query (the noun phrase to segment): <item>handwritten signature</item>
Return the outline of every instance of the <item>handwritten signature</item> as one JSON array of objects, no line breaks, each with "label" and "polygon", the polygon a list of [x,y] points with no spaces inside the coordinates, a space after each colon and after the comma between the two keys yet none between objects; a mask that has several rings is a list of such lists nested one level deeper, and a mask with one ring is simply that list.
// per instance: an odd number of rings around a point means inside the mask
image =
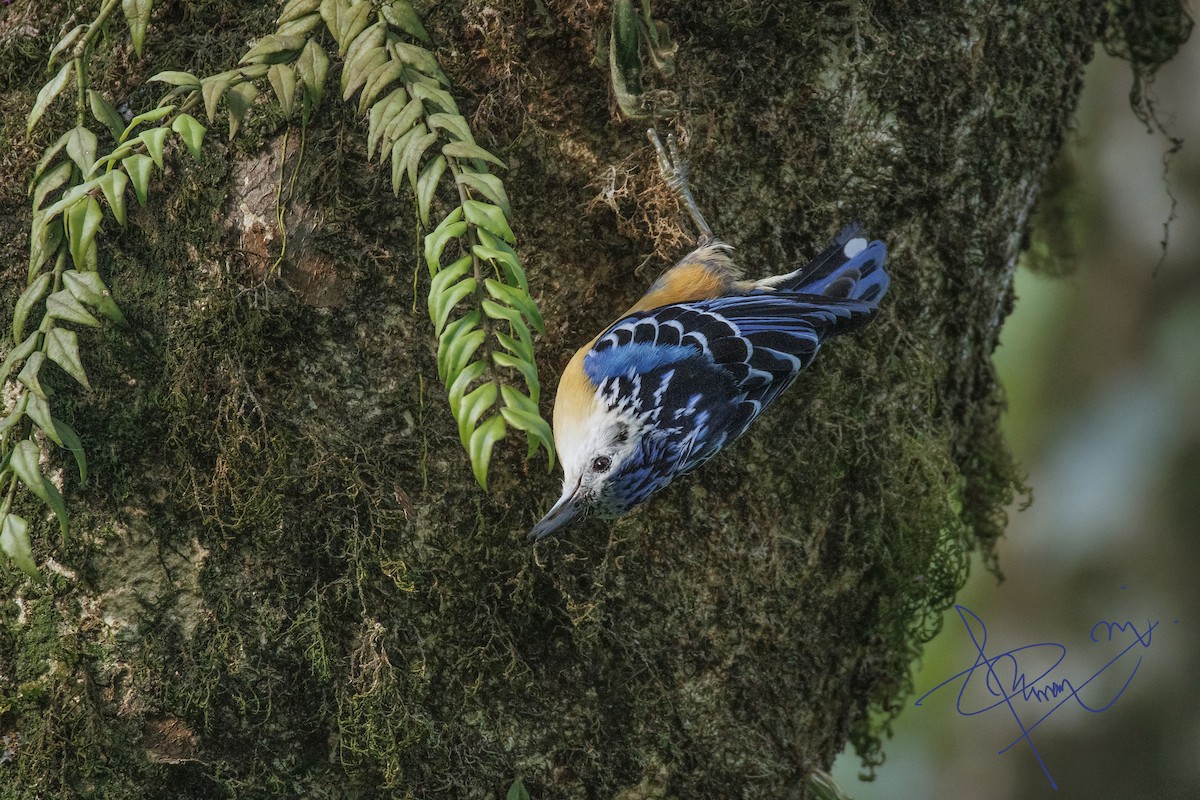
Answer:
[{"label": "handwritten signature", "polygon": [[[1117,622],[1099,621],[1090,630],[1090,640],[1095,643],[1119,642],[1127,644],[1095,673],[1078,683],[1067,677],[1049,677],[1066,658],[1067,648],[1062,644],[1047,642],[1025,645],[991,657],[986,653],[987,629],[982,619],[963,605],[955,605],[956,610],[974,645],[977,654],[972,665],[940,683],[917,700],[916,705],[921,706],[927,698],[957,681],[961,681],[956,702],[957,713],[964,716],[974,716],[1005,707],[1016,722],[1020,735],[997,752],[1003,754],[1022,741],[1027,742],[1052,787],[1059,789],[1029,734],[1067,702],[1072,700],[1087,712],[1100,713],[1111,707],[1125,692],[1141,664],[1143,656],[1138,653],[1120,688],[1102,705],[1086,702],[1079,693],[1109,669],[1120,676],[1119,664],[1124,659],[1126,669],[1133,657],[1125,658],[1136,647],[1148,649],[1159,622],[1147,620],[1143,629],[1131,621]],[[1030,723],[1022,719],[1014,700],[1038,705],[1054,703]],[[1020,667],[1020,659],[1041,664],[1052,658],[1054,662],[1031,679]],[[969,689],[983,701],[977,706],[966,698]],[[983,681],[986,697],[979,688],[979,678]]]}]

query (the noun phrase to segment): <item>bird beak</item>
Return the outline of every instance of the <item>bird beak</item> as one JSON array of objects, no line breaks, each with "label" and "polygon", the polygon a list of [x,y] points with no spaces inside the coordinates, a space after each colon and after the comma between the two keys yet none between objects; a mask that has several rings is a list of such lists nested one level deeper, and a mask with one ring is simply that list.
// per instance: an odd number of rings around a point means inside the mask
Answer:
[{"label": "bird beak", "polygon": [[578,486],[576,489],[564,495],[540,521],[529,532],[528,537],[533,540],[540,540],[565,526],[583,512],[583,507],[577,496]]}]

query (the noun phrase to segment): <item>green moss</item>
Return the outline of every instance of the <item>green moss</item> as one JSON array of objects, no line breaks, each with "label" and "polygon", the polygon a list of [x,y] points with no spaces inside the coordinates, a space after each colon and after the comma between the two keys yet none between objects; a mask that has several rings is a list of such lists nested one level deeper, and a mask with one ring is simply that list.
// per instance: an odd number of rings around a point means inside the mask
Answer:
[{"label": "green moss", "polygon": [[[533,548],[522,537],[559,488],[514,442],[496,451],[489,497],[478,491],[438,388],[410,200],[393,200],[387,176],[366,163],[361,121],[329,94],[323,117],[309,130],[288,218],[297,232],[278,276],[246,249],[225,230],[245,192],[238,169],[283,147],[274,115],[263,115],[230,147],[215,127],[199,165],[179,157],[125,232],[105,229],[103,269],[132,326],[83,335],[94,391],[58,395],[88,448],[94,477],[88,486],[66,485],[77,534],[62,543],[40,529],[37,548],[77,572],[36,587],[0,570],[0,598],[22,591],[28,618],[0,604],[0,676],[0,728],[22,737],[15,766],[0,766],[1,797],[25,794],[232,797],[501,796],[519,774],[534,797],[783,796],[809,768],[828,765],[847,739],[878,764],[883,734],[910,691],[909,665],[966,578],[968,553],[978,548],[992,565],[1018,475],[997,430],[1002,400],[988,359],[1007,305],[1012,266],[1038,183],[1061,141],[1096,21],[1084,10],[1032,19],[1015,6],[978,18],[958,4],[877,3],[868,18],[837,10],[800,14],[780,3],[729,2],[703,8],[663,1],[653,8],[681,44],[676,78],[700,204],[752,276],[778,271],[814,252],[843,221],[859,216],[890,243],[895,280],[881,319],[860,335],[832,343],[809,374],[727,454],[617,524],[593,522]],[[605,71],[591,56],[608,4],[582,1],[555,11],[556,36],[511,36],[533,11],[521,2],[431,5],[425,19],[477,135],[513,166],[506,177],[523,254],[549,327],[540,352],[547,387],[571,351],[635,299],[682,246],[643,140],[643,126],[609,117]],[[167,66],[205,74],[230,65],[276,10],[265,3],[246,13],[218,2],[163,5],[133,79]],[[0,185],[0,249],[10,265],[23,260],[22,189]],[[4,163],[17,173],[37,158],[4,128]],[[23,109],[32,95],[14,80],[2,99]],[[301,279],[336,283],[320,305]],[[154,91],[134,86],[129,101],[140,109],[154,103]],[[13,297],[25,278],[14,267],[0,288]],[[317,279],[299,269],[302,257],[323,265]],[[117,86],[118,58],[97,74]]]}]

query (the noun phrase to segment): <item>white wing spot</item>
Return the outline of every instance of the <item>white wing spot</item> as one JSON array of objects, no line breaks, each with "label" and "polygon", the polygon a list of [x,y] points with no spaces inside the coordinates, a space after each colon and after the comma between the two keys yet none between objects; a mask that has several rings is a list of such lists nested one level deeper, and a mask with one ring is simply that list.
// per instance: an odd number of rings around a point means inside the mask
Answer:
[{"label": "white wing spot", "polygon": [[846,258],[853,258],[867,248],[867,239],[859,237],[850,240],[844,247],[844,254]]}]

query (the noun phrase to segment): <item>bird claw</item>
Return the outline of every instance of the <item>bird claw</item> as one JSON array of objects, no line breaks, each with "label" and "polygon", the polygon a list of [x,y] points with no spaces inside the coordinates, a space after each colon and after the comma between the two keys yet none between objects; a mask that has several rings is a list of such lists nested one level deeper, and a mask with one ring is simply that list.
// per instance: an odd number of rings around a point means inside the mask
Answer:
[{"label": "bird claw", "polygon": [[677,195],[680,201],[687,209],[699,231],[698,246],[705,246],[715,241],[716,237],[700,211],[689,186],[687,163],[680,152],[675,134],[668,134],[666,149],[663,145],[655,129],[647,129],[647,137],[655,148],[660,172],[666,185]]}]

